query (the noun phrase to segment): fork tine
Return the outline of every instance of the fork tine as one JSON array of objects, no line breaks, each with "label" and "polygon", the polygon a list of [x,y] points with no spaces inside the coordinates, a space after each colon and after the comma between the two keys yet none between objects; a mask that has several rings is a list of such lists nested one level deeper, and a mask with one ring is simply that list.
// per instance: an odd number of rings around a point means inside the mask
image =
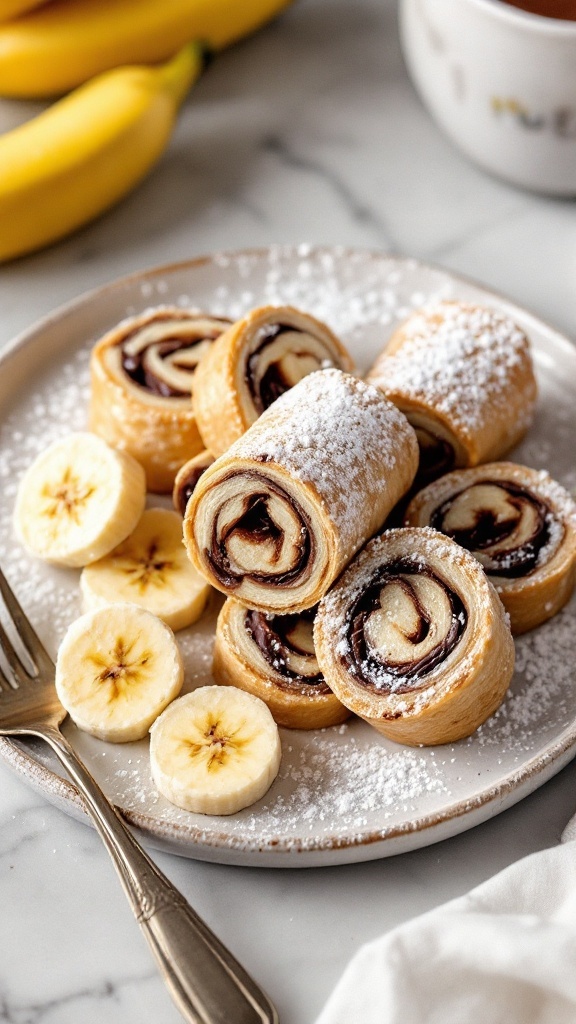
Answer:
[{"label": "fork tine", "polygon": [[14,682],[19,686],[25,685],[30,682],[33,677],[31,673],[26,669],[1,622],[0,623],[0,647],[4,654],[12,674]]},{"label": "fork tine", "polygon": [[54,666],[52,661],[16,598],[0,568],[0,591],[5,605],[11,617],[20,638],[25,648],[34,663],[39,674],[46,673],[51,675],[54,671]]},{"label": "fork tine", "polygon": [[10,692],[12,692],[14,688],[10,682],[8,678],[1,665],[0,666],[0,692],[3,690]]}]

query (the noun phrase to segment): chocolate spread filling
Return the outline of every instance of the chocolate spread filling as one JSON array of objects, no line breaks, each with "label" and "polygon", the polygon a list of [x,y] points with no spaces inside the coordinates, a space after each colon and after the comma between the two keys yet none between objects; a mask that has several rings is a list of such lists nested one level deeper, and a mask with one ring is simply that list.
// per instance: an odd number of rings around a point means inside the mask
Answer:
[{"label": "chocolate spread filling", "polygon": [[312,623],[316,612],[316,607],[298,614],[282,616],[265,614],[254,610],[246,610],[245,628],[264,657],[278,676],[282,677],[282,682],[275,680],[281,688],[301,690],[303,686],[313,687],[315,693],[330,693],[321,671],[314,671],[309,675],[295,672],[290,666],[291,655],[303,656],[309,659],[317,669],[316,659],[309,652],[299,647],[292,635],[299,620],[304,619]]},{"label": "chocolate spread filling", "polygon": [[415,427],[420,450],[420,456],[419,465],[415,482],[417,490],[441,476],[449,472],[454,468],[455,460],[455,453],[453,447],[448,441],[437,436],[428,429],[420,427]]},{"label": "chocolate spread filling", "polygon": [[263,329],[261,342],[247,360],[245,379],[255,406],[259,413],[263,412],[281,395],[293,386],[292,382],[287,380],[283,374],[279,362],[271,363],[258,382],[256,371],[257,365],[263,351],[283,333],[298,331],[296,327],[290,325],[272,324]]},{"label": "chocolate spread filling", "polygon": [[232,568],[227,553],[227,544],[232,535],[251,541],[272,542],[274,553],[272,561],[279,560],[283,544],[283,531],[273,520],[268,509],[270,494],[265,491],[256,491],[244,497],[242,513],[218,535],[216,520],[213,527],[211,549],[205,549],[204,554],[215,576],[223,586],[229,589],[237,589],[246,578],[258,584],[271,584],[277,587],[289,586],[301,577],[309,567],[314,555],[314,545],[311,525],[303,510],[281,486],[263,477],[255,471],[246,470],[239,473],[232,473],[223,479],[238,476],[251,479],[266,486],[268,492],[273,492],[290,506],[300,526],[297,559],[292,569],[280,573],[268,572],[257,573],[253,572],[239,573]]},{"label": "chocolate spread filling", "polygon": [[460,530],[449,530],[444,527],[444,520],[456,498],[465,493],[467,488],[450,498],[435,510],[431,518],[430,525],[453,539],[456,543],[472,552],[485,550],[491,546],[504,543],[515,531],[521,518],[523,505],[529,504],[535,512],[535,525],[532,533],[519,547],[504,547],[502,551],[490,552],[491,567],[486,569],[489,574],[512,579],[529,575],[537,566],[540,553],[550,540],[553,515],[547,505],[529,490],[512,482],[486,479],[476,482],[505,490],[509,497],[508,504],[516,511],[510,517],[499,521],[495,511],[489,508],[477,510],[473,527]]},{"label": "chocolate spread filling", "polygon": [[[353,670],[354,678],[368,689],[377,693],[389,692],[404,693],[421,688],[423,678],[448,657],[458,642],[467,625],[467,613],[461,598],[444,581],[425,565],[406,560],[399,559],[383,566],[378,570],[351,610],[347,635],[347,654],[342,656],[347,668]],[[365,633],[365,624],[368,617],[380,607],[382,589],[392,583],[399,585],[412,602],[416,611],[417,625],[413,632],[405,633],[406,640],[415,645],[424,641],[430,632],[431,622],[407,576],[425,575],[443,588],[451,607],[451,624],[446,636],[423,657],[397,663],[382,658],[369,649]]]},{"label": "chocolate spread filling", "polygon": [[[174,388],[166,381],[146,367],[144,358],[148,345],[136,354],[126,353],[126,345],[134,337],[148,324],[138,327],[123,338],[121,344],[121,361],[122,367],[127,376],[135,383],[146,390],[163,397],[172,398],[182,398],[189,397],[190,392],[181,391]],[[201,337],[192,338],[188,337],[168,336],[159,342],[155,341],[151,343],[155,348],[160,359],[166,358],[177,351],[187,351],[207,341],[213,341],[229,326],[230,321],[224,319],[208,317],[215,325],[214,330]],[[169,322],[174,320],[174,314],[168,314],[155,317],[153,323]],[[182,322],[188,322],[184,317]]]},{"label": "chocolate spread filling", "polygon": [[209,466],[205,466],[198,466],[190,470],[187,474],[185,479],[181,480],[175,494],[175,500],[180,514],[184,517],[186,512],[186,508],[189,500],[197,485],[200,478]]}]

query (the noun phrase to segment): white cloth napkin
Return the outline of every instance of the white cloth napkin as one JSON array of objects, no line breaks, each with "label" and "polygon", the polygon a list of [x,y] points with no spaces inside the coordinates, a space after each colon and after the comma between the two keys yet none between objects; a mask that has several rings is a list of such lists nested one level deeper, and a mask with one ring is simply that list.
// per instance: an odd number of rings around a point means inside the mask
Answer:
[{"label": "white cloth napkin", "polygon": [[[516,863],[467,894],[409,922],[361,948],[349,964],[316,1024],[576,1024],[576,843],[570,842],[532,855]],[[576,816],[568,825],[563,838],[576,838]]]}]

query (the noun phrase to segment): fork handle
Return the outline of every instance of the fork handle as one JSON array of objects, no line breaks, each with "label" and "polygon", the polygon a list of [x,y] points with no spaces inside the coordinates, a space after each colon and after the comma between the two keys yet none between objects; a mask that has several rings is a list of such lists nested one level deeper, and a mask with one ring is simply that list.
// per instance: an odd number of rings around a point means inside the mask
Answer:
[{"label": "fork handle", "polygon": [[49,743],[80,791],[89,813],[111,856],[139,924],[151,948],[172,998],[186,1021],[195,1024],[278,1024],[277,1013],[265,994],[189,905],[182,895],[148,857],[67,740],[58,729],[46,727],[34,732]]}]

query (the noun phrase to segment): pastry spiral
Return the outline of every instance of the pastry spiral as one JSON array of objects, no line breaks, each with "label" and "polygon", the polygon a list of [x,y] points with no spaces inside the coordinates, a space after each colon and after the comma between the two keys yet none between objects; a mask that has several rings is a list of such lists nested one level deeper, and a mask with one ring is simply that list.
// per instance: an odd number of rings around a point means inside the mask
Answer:
[{"label": "pastry spiral", "polygon": [[213,347],[199,369],[193,399],[198,425],[206,446],[216,457],[223,454],[273,402],[305,376],[322,368],[333,367],[353,372],[353,362],[341,343],[326,326],[311,316],[288,306],[265,306],[255,309],[224,332]]},{"label": "pastry spiral", "polygon": [[233,685],[246,690],[265,701],[278,724],[289,728],[308,729],[328,727],[342,722],[351,715],[330,690],[321,673],[315,656],[312,631],[315,609],[289,616],[276,616],[246,608],[231,598],[223,604],[217,623],[213,667],[213,675],[216,683]]},{"label": "pastry spiral", "polygon": [[121,323],[98,342],[91,353],[90,428],[113,446],[127,450],[144,466],[149,490],[162,493],[171,491],[177,471],[185,461],[204,449],[191,404],[191,397],[196,369],[216,339],[229,325],[230,321],[200,314],[178,308],[162,307]]},{"label": "pastry spiral", "polygon": [[184,517],[186,512],[186,506],[201,476],[214,461],[212,455],[206,451],[202,451],[184,464],[178,471],[174,483],[172,494],[174,508]]},{"label": "pastry spiral", "polygon": [[479,561],[498,592],[511,620],[512,631],[517,634],[533,628],[555,615],[571,597],[576,577],[576,504],[568,493],[546,473],[511,463],[501,462],[451,473],[420,491],[408,506],[405,520],[408,525],[434,527],[471,552]]},{"label": "pastry spiral", "polygon": [[408,528],[388,531],[367,544],[319,606],[313,630],[318,661],[327,682],[344,705],[388,737],[401,743],[430,745],[455,741],[471,734],[502,702],[514,669],[514,646],[501,601],[475,558],[452,541],[432,529]]},{"label": "pastry spiral", "polygon": [[339,370],[324,370],[308,376],[275,402],[245,434],[202,475],[188,503],[183,534],[190,558],[209,582],[251,609],[291,615],[314,606],[358,548],[382,526],[390,510],[409,488],[416,470],[419,453],[415,435],[404,416],[376,389]]},{"label": "pastry spiral", "polygon": [[383,390],[387,397],[403,411],[417,432],[421,453],[417,482],[422,486],[457,467],[466,467],[500,458],[521,439],[531,422],[536,398],[536,386],[528,339],[512,320],[495,310],[458,302],[444,302],[414,314],[396,331],[368,374],[368,380]]}]

